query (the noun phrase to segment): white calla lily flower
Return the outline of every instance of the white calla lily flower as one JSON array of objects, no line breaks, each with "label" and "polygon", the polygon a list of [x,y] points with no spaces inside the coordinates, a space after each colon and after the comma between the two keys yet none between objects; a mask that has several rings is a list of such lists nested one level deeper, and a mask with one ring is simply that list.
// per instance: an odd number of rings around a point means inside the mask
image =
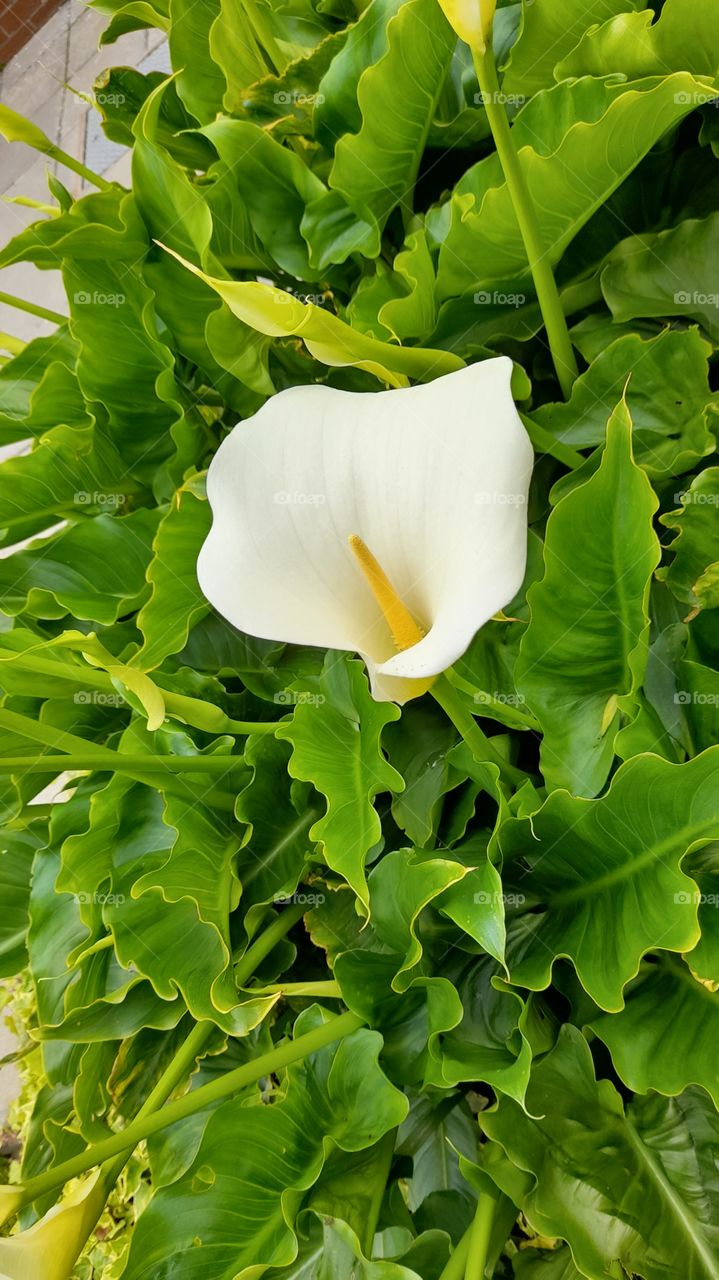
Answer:
[{"label": "white calla lily flower", "polygon": [[367,664],[374,698],[402,703],[419,694],[463,653],[479,628],[512,599],[522,582],[526,562],[527,496],[534,454],[510,393],[512,361],[503,356],[469,366],[421,386],[371,393],[346,392],[316,385],[293,387],[274,396],[252,417],[239,424],[222,443],[210,466],[207,486],[214,522],[198,559],[198,580],[209,602],[238,629],[264,639],[359,652]]}]

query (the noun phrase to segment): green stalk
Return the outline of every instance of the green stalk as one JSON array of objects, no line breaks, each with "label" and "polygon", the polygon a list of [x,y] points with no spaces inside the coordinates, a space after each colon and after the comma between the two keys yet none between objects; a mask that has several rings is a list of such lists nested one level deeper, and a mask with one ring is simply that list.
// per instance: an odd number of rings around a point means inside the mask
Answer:
[{"label": "green stalk", "polygon": [[[18,713],[2,708],[0,712],[0,728],[4,728],[45,745],[80,753],[87,758],[88,744],[85,739]],[[96,760],[95,768],[114,771],[121,753],[103,746],[93,745],[92,752]],[[143,765],[142,769],[131,768],[126,770],[128,776],[146,785],[157,786],[157,771]],[[211,790],[206,793],[203,800],[231,813],[234,809],[234,799],[221,792]],[[181,797],[197,802],[197,796],[191,792],[174,791]]]},{"label": "green stalk", "polygon": [[59,325],[67,322],[68,317],[7,293],[0,291],[0,303],[9,306]]},{"label": "green stalk", "polygon": [[362,1242],[362,1247],[365,1257],[371,1261],[374,1240],[382,1202],[394,1155],[397,1132],[396,1128],[386,1133],[379,1141],[377,1145],[381,1155],[366,1219]]},{"label": "green stalk", "polygon": [[91,170],[81,162],[54,144],[44,150],[48,157],[80,176],[86,182],[102,191],[112,191],[112,184],[102,177]]},{"label": "green stalk", "polygon": [[[276,732],[277,722],[254,722],[233,720],[219,708],[201,700],[158,687],[163,698],[168,715],[173,715],[191,726],[212,733],[257,734]],[[12,661],[19,669],[71,683],[78,692],[94,690],[117,696],[118,691],[110,675],[98,668],[74,666],[33,652],[20,652],[0,657],[0,671],[2,662]]]},{"label": "green stalk", "polygon": [[480,1195],[474,1220],[470,1229],[468,1251],[464,1276],[465,1280],[484,1280],[496,1204],[496,1199],[489,1193],[483,1191]]},{"label": "green stalk", "polygon": [[520,786],[526,779],[526,775],[503,758],[463,704],[455,690],[445,675],[440,675],[432,686],[430,691],[457,729],[477,760],[481,762],[491,762],[497,766],[504,781],[512,785]]},{"label": "green stalk", "polygon": [[279,994],[286,996],[306,996],[319,999],[342,999],[342,992],[338,983],[332,980],[301,983],[280,983],[250,988],[252,996],[261,996]]},{"label": "green stalk", "polygon": [[501,96],[490,36],[483,51],[473,47],[472,55],[489,123],[525,248],[546,330],[549,348],[563,395],[569,400],[573,383],[579,373],[562,305],[533,203],[515,145],[508,117]]},{"label": "green stalk", "polygon": [[90,750],[81,755],[53,755],[10,757],[0,757],[0,772],[49,773],[67,771],[84,772],[113,769],[117,771],[139,770],[175,773],[194,772],[225,772],[235,766],[245,766],[242,757],[223,754],[208,756],[189,756],[155,757],[114,752],[115,760],[111,767],[106,758]]},{"label": "green stalk", "polygon": [[243,987],[262,962],[271,952],[277,944],[302,917],[306,909],[304,904],[295,903],[287,907],[247,949],[245,953],[235,966],[235,978],[238,987]]},{"label": "green stalk", "polygon": [[[181,1045],[168,1066],[143,1104],[133,1122],[138,1122],[157,1112],[191,1071],[195,1060],[200,1056],[215,1026],[212,1021],[203,1021],[196,1024]],[[261,961],[288,932],[301,916],[304,910],[303,906],[296,904],[281,913],[254,943],[248,949],[237,968],[243,982],[248,980]],[[118,1179],[130,1155],[130,1149],[125,1149],[113,1160],[108,1161],[103,1173],[103,1178],[108,1191]],[[101,939],[101,943],[111,943],[112,939]]]},{"label": "green stalk", "polygon": [[169,1102],[154,1114],[134,1119],[125,1129],[93,1145],[86,1151],[30,1179],[23,1187],[23,1204],[28,1203],[58,1186],[117,1155],[165,1128],[213,1103],[224,1099],[259,1080],[303,1059],[325,1047],[351,1034],[363,1025],[363,1020],[353,1013],[343,1013],[320,1026],[193,1091]]},{"label": "green stalk", "polygon": [[472,1223],[462,1237],[453,1251],[448,1262],[440,1275],[439,1280],[464,1280],[465,1270],[473,1228]]}]

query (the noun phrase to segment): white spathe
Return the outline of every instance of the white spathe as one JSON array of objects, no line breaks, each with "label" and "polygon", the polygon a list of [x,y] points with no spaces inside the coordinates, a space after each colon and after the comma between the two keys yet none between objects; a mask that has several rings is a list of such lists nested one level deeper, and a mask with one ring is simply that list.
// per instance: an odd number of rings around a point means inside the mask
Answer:
[{"label": "white spathe", "polygon": [[[422,691],[414,682],[441,673],[463,653],[479,628],[514,597],[522,582],[526,559],[528,490],[534,454],[510,393],[512,361],[503,356],[474,364],[424,385],[373,393],[348,392],[315,385],[292,388],[275,395],[253,416],[237,426],[222,443],[209,468],[207,486],[214,522],[198,558],[198,580],[209,602],[238,629],[264,639],[359,652],[368,666],[374,698],[402,702]],[[402,600],[426,632],[420,643],[398,653],[371,590],[347,543],[350,534],[359,534],[379,562]]]}]

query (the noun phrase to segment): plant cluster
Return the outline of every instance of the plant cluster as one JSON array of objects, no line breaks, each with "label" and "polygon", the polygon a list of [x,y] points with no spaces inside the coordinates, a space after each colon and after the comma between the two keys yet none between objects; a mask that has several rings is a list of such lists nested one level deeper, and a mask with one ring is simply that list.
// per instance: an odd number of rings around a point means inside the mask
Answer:
[{"label": "plant cluster", "polygon": [[[167,31],[173,75],[115,67],[95,87],[106,136],[132,148],[132,190],[90,174],[18,115],[0,108],[0,131],[77,171],[87,185],[76,200],[57,175],[38,219],[0,251],[0,267],[23,261],[63,273],[68,308],[49,335],[22,345],[7,336],[0,374],[0,444],[33,443],[0,465],[1,679],[0,977],[28,970],[33,983],[36,1090],[16,1184],[0,1188],[8,1235],[0,1241],[0,1275],[58,1280],[95,1274],[126,1280],[622,1280],[718,1280],[719,1003],[719,481],[714,346],[719,340],[719,26],[716,0],[532,0],[498,5],[491,30],[493,65],[473,57],[436,0],[93,0],[109,18],[105,40],[147,25]],[[374,700],[359,657],[243,635],[210,608],[197,583],[196,562],[211,525],[204,474],[226,433],[284,389],[310,384],[369,393],[424,382],[497,354],[512,357],[514,397],[535,450],[525,584],[447,673],[453,719],[430,693],[399,705]],[[532,265],[516,182],[543,247]]]}]

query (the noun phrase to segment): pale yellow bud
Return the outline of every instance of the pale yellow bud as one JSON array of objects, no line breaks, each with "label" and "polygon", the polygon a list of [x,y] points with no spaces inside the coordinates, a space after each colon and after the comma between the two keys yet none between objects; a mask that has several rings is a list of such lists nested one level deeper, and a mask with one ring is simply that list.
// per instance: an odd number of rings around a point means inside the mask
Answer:
[{"label": "pale yellow bud", "polygon": [[463,40],[474,50],[484,52],[490,40],[493,20],[496,7],[496,0],[439,0],[440,5],[454,31]]}]

